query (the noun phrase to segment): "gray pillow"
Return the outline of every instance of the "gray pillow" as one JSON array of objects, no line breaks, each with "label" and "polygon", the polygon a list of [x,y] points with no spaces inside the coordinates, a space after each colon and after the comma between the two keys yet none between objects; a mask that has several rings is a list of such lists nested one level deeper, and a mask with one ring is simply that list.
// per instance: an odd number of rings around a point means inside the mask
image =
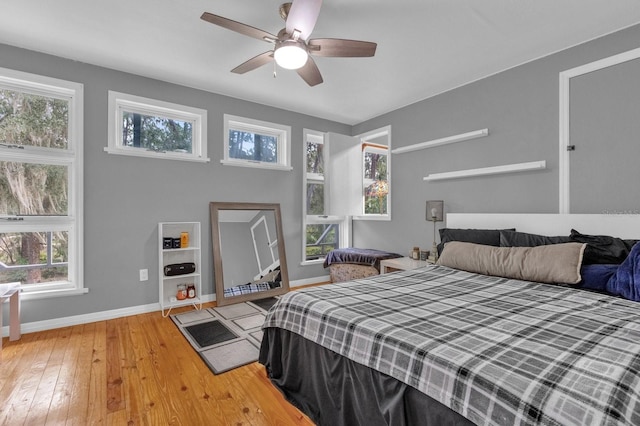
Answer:
[{"label": "gray pillow", "polygon": [[500,247],[531,247],[555,244],[572,242],[571,236],[546,236],[534,234],[520,232],[501,230],[500,233]]},{"label": "gray pillow", "polygon": [[581,265],[586,244],[570,243],[547,245],[532,247],[495,247],[454,241],[446,244],[437,264],[480,274],[545,283],[560,284],[578,284],[581,280]]}]

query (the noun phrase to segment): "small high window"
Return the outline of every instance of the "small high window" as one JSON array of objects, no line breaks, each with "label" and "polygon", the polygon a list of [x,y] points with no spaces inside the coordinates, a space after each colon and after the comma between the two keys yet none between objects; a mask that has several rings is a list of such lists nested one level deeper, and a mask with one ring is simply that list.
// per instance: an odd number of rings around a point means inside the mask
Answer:
[{"label": "small high window", "polygon": [[104,150],[112,154],[116,154],[195,161],[209,161],[206,155],[206,136],[207,112],[201,109],[115,92],[109,90],[109,124],[108,147]]},{"label": "small high window", "polygon": [[252,119],[224,114],[224,155],[222,164],[229,165],[286,170],[291,170],[290,157],[290,151],[291,127]]}]

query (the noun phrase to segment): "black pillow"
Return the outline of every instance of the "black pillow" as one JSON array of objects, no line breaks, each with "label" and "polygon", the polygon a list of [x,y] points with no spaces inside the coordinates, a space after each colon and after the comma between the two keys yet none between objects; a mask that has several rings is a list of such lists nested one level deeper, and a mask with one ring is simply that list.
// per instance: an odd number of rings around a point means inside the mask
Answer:
[{"label": "black pillow", "polygon": [[596,264],[621,264],[627,257],[636,240],[624,240],[615,237],[603,235],[590,235],[582,234],[572,228],[570,236],[573,242],[587,243],[583,259],[583,265]]},{"label": "black pillow", "polygon": [[569,236],[547,236],[511,231],[500,231],[500,246],[505,247],[534,247],[538,246],[572,242],[571,237]]},{"label": "black pillow", "polygon": [[[445,243],[452,241],[458,241],[500,247],[500,230],[486,229],[467,229],[445,228],[439,229],[440,237],[440,243],[437,247],[439,255],[441,253]],[[515,229],[505,229],[509,231],[515,231]]]}]

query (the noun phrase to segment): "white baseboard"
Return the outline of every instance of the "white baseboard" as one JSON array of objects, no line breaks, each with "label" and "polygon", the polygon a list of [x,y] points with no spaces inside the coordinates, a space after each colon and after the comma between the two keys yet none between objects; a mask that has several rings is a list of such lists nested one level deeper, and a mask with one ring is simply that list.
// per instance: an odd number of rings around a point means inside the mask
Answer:
[{"label": "white baseboard", "polygon": [[[21,324],[21,333],[30,333],[83,324],[100,321],[108,320],[122,317],[160,311],[161,308],[159,303],[151,303],[153,304],[142,305],[99,312],[58,318],[47,320],[30,322]],[[290,282],[290,287],[296,287],[329,281],[331,276],[325,276],[296,280]],[[202,299],[203,303],[216,301],[215,293],[209,295],[203,295]],[[9,326],[7,325],[2,328],[2,337],[9,337]]]},{"label": "white baseboard", "polygon": [[[49,320],[37,321],[21,324],[21,334],[43,331],[59,328],[113,319],[128,316],[160,311],[161,309],[159,302],[150,304],[135,306],[93,313],[57,318]],[[215,294],[210,295],[203,295],[202,299],[203,303],[215,301]],[[2,336],[5,337],[9,336],[9,325],[2,327]]]},{"label": "white baseboard", "polygon": [[326,282],[330,281],[330,277],[331,276],[327,275],[325,276],[316,277],[310,278],[291,281],[290,282],[290,287],[297,287],[302,286],[319,283]]}]

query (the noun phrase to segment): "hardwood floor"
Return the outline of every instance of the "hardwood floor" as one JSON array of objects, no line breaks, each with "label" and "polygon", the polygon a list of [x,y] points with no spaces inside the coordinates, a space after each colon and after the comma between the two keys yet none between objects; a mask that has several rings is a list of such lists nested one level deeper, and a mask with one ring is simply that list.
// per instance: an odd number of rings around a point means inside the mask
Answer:
[{"label": "hardwood floor", "polygon": [[307,417],[287,402],[267,378],[262,364],[254,363],[220,375],[214,375],[187,342],[170,319],[162,317],[160,312],[156,312],[23,335],[20,341],[11,342],[4,337],[0,375],[0,425],[87,425],[91,424],[130,425],[314,425]]}]

